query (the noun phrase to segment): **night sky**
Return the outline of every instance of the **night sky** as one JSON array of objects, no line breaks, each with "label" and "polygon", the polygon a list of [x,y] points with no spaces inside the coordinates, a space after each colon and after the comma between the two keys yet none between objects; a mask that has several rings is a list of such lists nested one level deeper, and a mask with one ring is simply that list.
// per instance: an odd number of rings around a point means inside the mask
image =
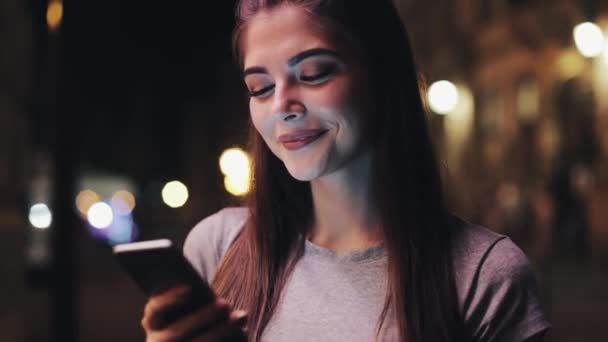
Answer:
[{"label": "night sky", "polygon": [[[100,169],[124,173],[142,180],[180,175],[184,149],[183,126],[189,124],[184,108],[189,103],[205,103],[217,98],[222,77],[216,65],[231,63],[230,33],[234,24],[234,1],[190,1],[177,3],[154,1],[138,2],[114,0],[99,2],[74,0],[64,2],[64,20],[59,34],[48,35],[44,16],[46,8],[44,4],[34,5],[37,31],[35,80],[36,98],[33,102],[34,145],[41,149],[52,145],[53,136],[48,129],[57,123],[59,134],[73,134],[77,164],[89,169]],[[213,125],[225,119],[209,115],[198,122]]]}]

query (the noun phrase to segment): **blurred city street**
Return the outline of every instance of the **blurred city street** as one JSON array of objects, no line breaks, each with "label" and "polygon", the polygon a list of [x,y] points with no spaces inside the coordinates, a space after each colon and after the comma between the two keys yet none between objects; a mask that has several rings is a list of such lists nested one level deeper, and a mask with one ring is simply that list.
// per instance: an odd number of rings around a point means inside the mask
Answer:
[{"label": "blurred city street", "polygon": [[[114,0],[104,2],[49,0],[40,1],[0,0],[0,278],[3,290],[0,296],[0,342],[41,341],[144,341],[140,320],[146,298],[113,259],[111,249],[114,244],[166,237],[181,245],[193,225],[223,207],[241,205],[252,184],[252,158],[248,151],[249,108],[240,71],[233,61],[231,35],[234,24],[234,1],[170,3],[153,1],[144,3]],[[527,254],[536,272],[542,301],[553,327],[545,342],[608,342],[608,70],[608,0],[439,0],[435,1],[394,0],[410,38],[423,85],[430,129],[442,168],[449,209],[462,218],[508,236]]]}]

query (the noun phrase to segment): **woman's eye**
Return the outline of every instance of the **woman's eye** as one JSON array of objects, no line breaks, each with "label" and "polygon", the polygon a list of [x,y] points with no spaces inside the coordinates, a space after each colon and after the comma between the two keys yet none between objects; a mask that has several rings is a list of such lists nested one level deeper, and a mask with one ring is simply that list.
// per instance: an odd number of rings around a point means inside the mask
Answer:
[{"label": "woman's eye", "polygon": [[336,67],[332,66],[329,66],[324,68],[317,72],[309,72],[311,73],[302,72],[299,77],[299,79],[305,82],[318,83],[320,83],[326,80],[332,76],[336,71]]},{"label": "woman's eye", "polygon": [[249,94],[253,97],[259,97],[271,91],[274,87],[274,85],[271,85],[267,86],[257,90],[250,90]]}]

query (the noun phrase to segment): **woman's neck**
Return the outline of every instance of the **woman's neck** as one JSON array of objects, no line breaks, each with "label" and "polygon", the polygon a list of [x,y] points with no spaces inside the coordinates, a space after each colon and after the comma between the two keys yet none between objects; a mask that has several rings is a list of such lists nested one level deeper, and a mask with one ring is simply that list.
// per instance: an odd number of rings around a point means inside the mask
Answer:
[{"label": "woman's neck", "polygon": [[371,183],[372,154],[370,150],[348,164],[349,165],[333,173],[312,181],[311,186],[315,219],[308,238],[312,242],[323,247],[337,251],[352,251],[365,249],[378,244],[382,241],[382,236],[378,218],[374,208]]}]

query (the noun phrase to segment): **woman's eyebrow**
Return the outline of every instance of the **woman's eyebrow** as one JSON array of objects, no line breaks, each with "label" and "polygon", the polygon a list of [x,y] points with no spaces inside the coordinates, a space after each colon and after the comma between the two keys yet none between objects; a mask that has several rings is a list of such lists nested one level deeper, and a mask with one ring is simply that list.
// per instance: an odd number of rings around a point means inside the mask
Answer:
[{"label": "woman's eyebrow", "polygon": [[[322,55],[327,55],[332,56],[338,58],[338,54],[334,51],[326,48],[314,48],[307,50],[303,51],[290,58],[286,64],[290,67],[294,67],[305,59],[310,57]],[[253,74],[268,74],[268,70],[264,67],[258,66],[255,66],[247,68],[243,71],[243,77]]]},{"label": "woman's eyebrow", "polygon": [[251,74],[268,74],[267,68],[255,66],[245,69],[243,72],[243,77],[244,77]]},{"label": "woman's eyebrow", "polygon": [[289,67],[293,67],[305,59],[313,56],[324,55],[329,55],[334,57],[338,57],[338,54],[334,51],[329,49],[323,48],[314,48],[307,50],[303,51],[292,57],[288,60],[287,64]]}]

